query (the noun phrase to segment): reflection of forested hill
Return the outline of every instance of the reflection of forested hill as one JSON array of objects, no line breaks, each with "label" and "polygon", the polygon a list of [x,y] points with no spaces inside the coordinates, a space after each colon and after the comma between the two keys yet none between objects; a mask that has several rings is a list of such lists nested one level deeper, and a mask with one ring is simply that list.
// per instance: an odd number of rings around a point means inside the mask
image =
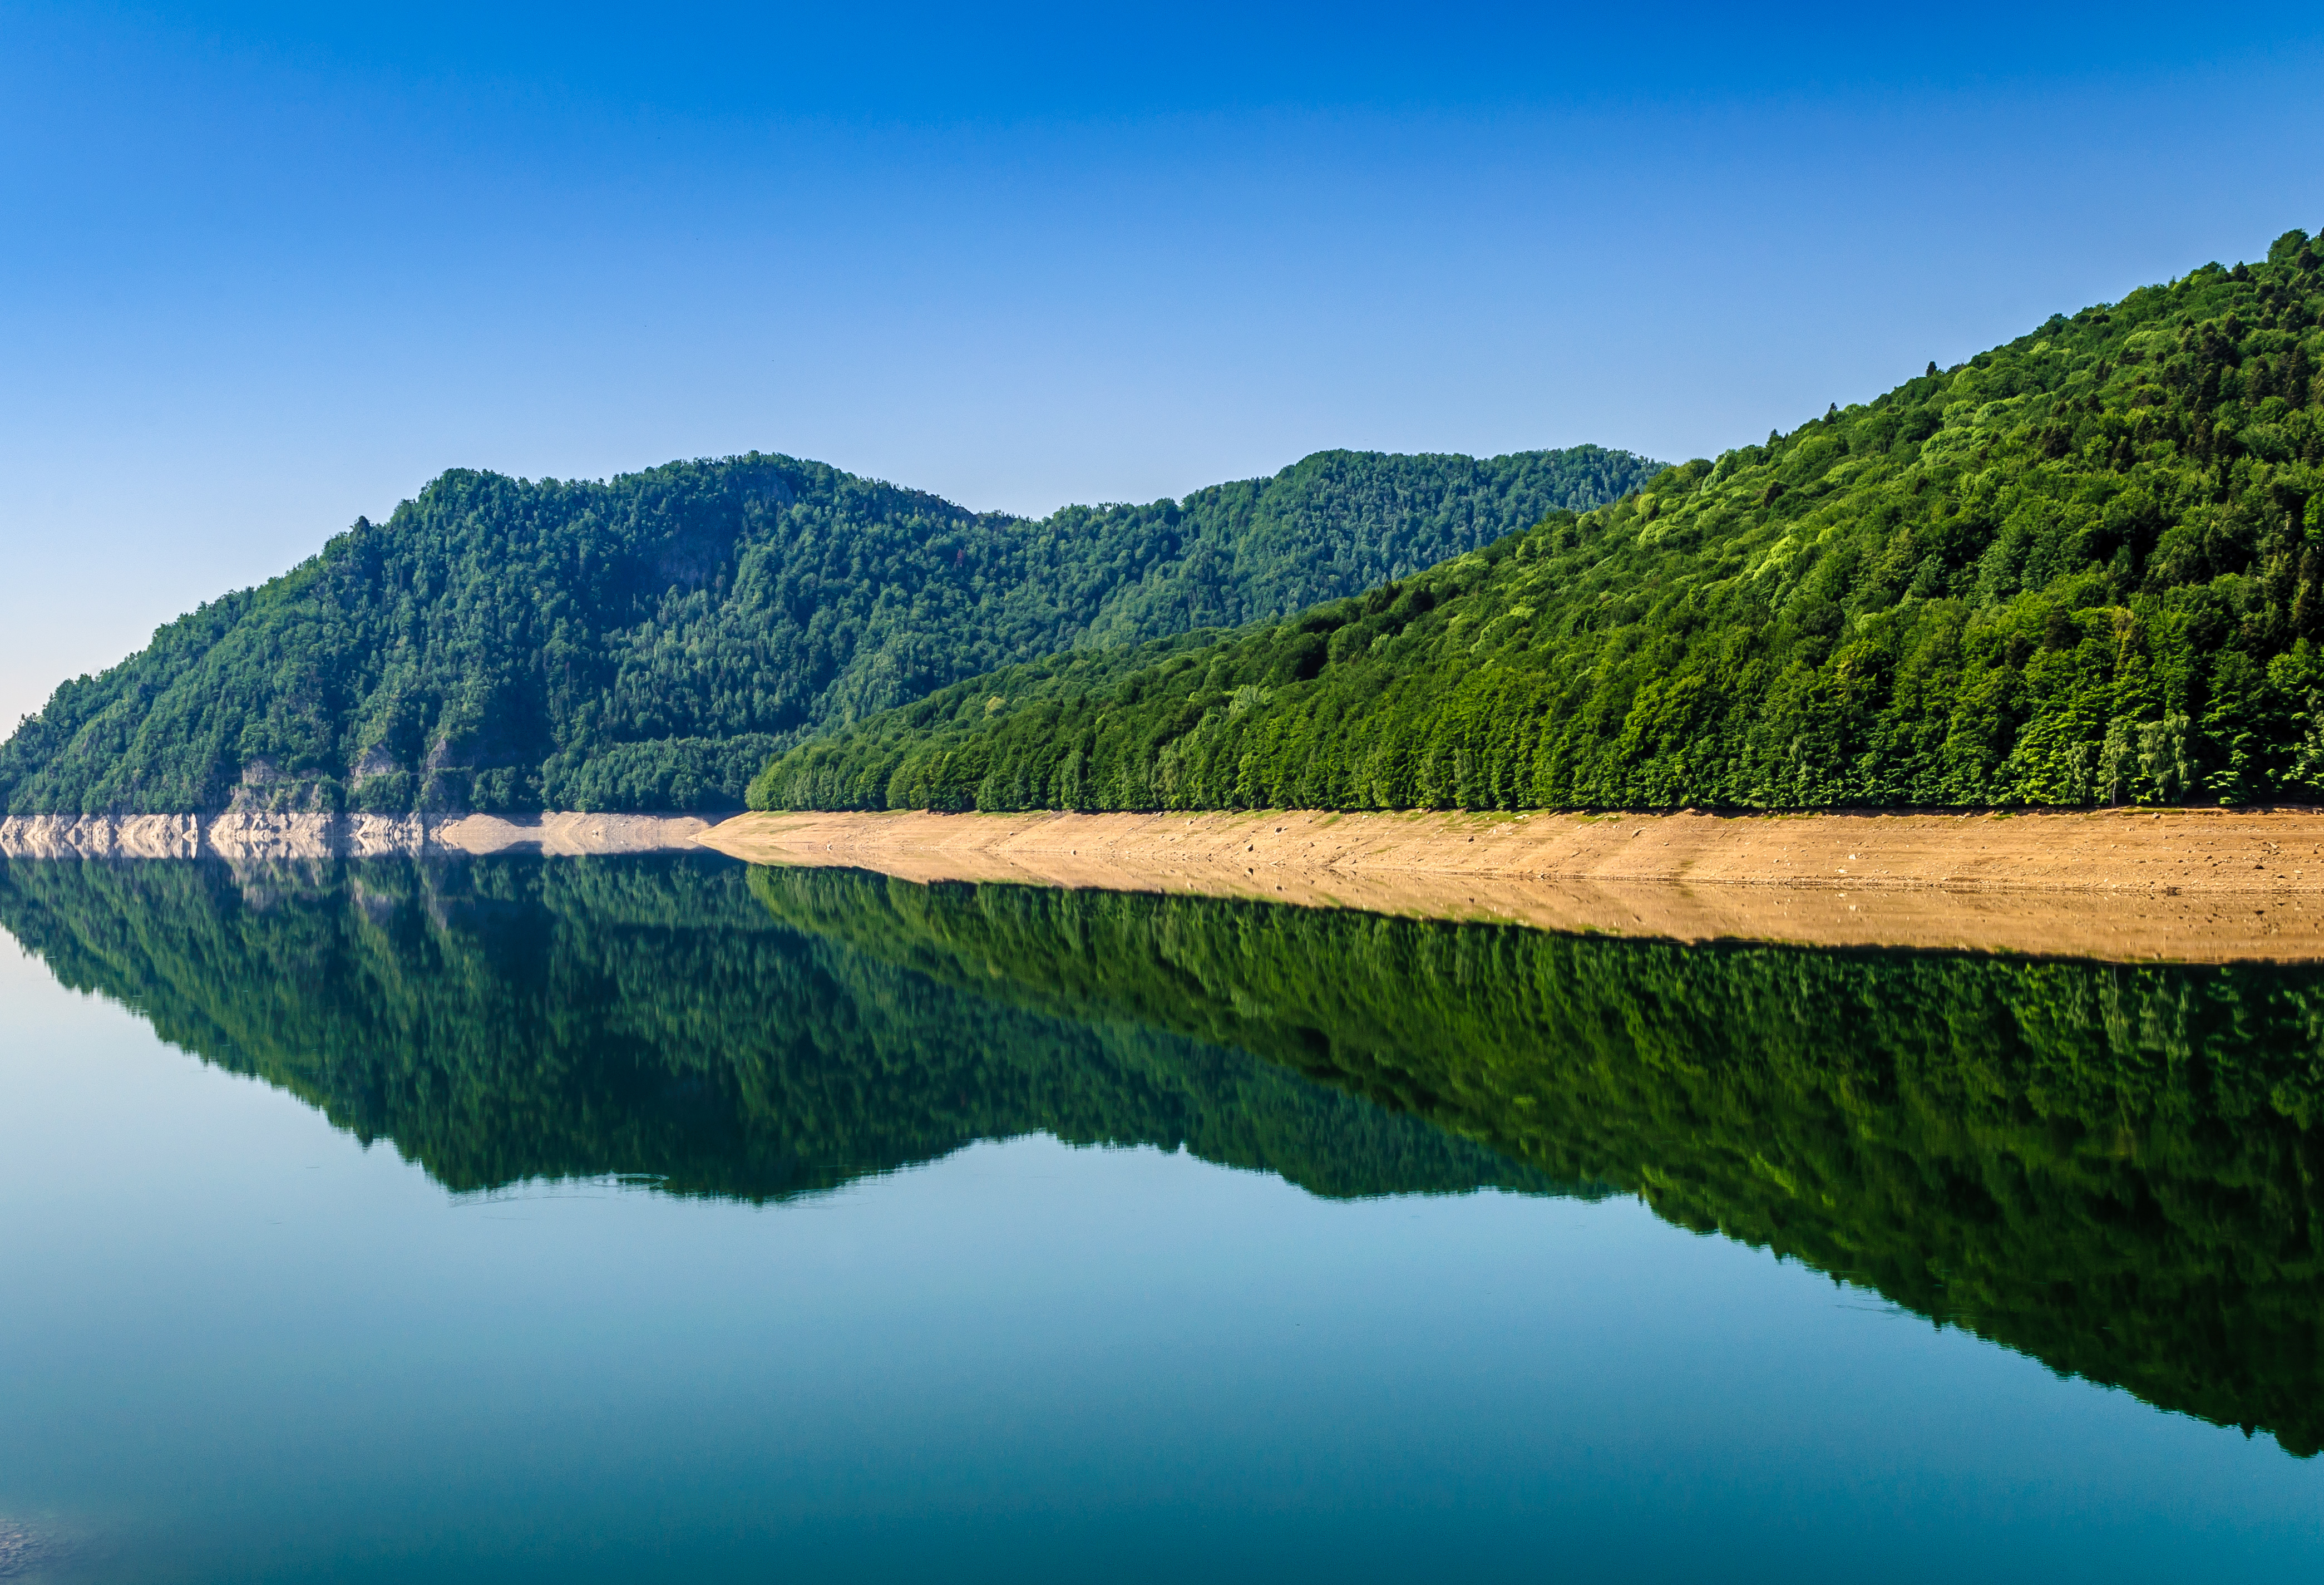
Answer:
[{"label": "reflection of forested hill", "polygon": [[476,860],[447,867],[387,860],[231,871],[218,863],[0,864],[0,922],[68,985],[116,997],[141,1011],[163,1037],[214,1061],[286,1087],[365,1140],[386,1138],[449,1186],[486,1188],[530,1177],[632,1173],[664,1175],[670,1189],[761,1198],[825,1188],[866,1173],[936,1157],[974,1140],[1045,1130],[1071,1141],[1149,1144],[1274,1173],[1323,1195],[1554,1185],[1485,1149],[1251,1058],[1141,1025],[1027,1011],[896,967],[847,945],[780,926],[751,899],[741,866],[707,856],[673,859]]},{"label": "reflection of forested hill", "polygon": [[2069,1370],[2218,1423],[2265,1428],[2302,1454],[2324,1441],[2324,982],[2311,970],[2267,966],[2123,968],[1977,958],[1677,947],[1203,899],[987,886],[923,886],[829,871],[759,870],[752,885],[776,915],[940,981],[996,990],[1029,1012],[1120,1017],[1256,1053],[1440,1125],[1552,1176],[1632,1189],[1668,1219],[1767,1247]]},{"label": "reflection of forested hill", "polygon": [[289,1088],[365,1139],[386,1138],[449,1185],[480,1188],[536,1176],[649,1173],[679,1191],[779,1197],[1016,1133],[1176,1147],[1335,1194],[1589,1183],[1635,1191],[1668,1219],[1769,1247],[2069,1370],[2216,1422],[2267,1429],[2296,1452],[2324,1443],[2324,978],[2283,967],[2125,968],[1927,956],[1673,947],[1213,900],[909,884],[848,872],[751,870],[707,857],[672,859],[380,861],[241,871],[202,864],[0,864],[0,922],[69,984],[123,999],[186,1049]]}]

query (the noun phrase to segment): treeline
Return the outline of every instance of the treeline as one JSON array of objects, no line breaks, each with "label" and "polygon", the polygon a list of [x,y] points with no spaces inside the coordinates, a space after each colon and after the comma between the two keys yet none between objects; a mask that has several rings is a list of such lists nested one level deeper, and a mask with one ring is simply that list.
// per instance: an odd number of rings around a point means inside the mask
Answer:
[{"label": "treeline", "polygon": [[289,575],[206,606],[158,632],[148,648],[107,672],[66,683],[0,747],[0,813],[195,812],[232,806],[281,810],[604,810],[735,807],[750,777],[789,744],[1001,665],[1093,644],[1133,643],[1204,625],[1237,625],[1353,591],[1492,540],[1557,506],[1594,505],[1633,490],[1655,467],[1629,454],[1585,447],[1491,459],[1323,452],[1276,475],[1145,505],[1067,508],[1042,521],[971,512],[936,497],[776,455],[673,465],[604,482],[525,481],[466,470],[446,473],[379,525],[362,520]]},{"label": "treeline", "polygon": [[2315,243],[2293,230],[2260,264],[2216,266],[2043,325],[2004,347],[1756,444],[1664,471],[1618,505],[1547,515],[1536,527],[1369,592],[1164,655],[1120,677],[1058,667],[1002,672],[788,753],[753,784],[755,807],[1083,809],[1954,805],[2229,802],[2324,797],[2324,287]]}]

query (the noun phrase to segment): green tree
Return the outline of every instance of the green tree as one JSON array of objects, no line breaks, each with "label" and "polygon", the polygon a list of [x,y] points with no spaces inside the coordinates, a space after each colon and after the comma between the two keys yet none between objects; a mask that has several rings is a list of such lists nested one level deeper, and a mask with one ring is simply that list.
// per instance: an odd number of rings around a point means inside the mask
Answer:
[{"label": "green tree", "polygon": [[788,745],[996,666],[1078,646],[1141,641],[1205,623],[1239,624],[1362,588],[1499,536],[1552,508],[1615,499],[1654,469],[1642,459],[1586,447],[1489,459],[1323,452],[1276,475],[1141,505],[1070,507],[1041,521],[970,512],[944,500],[779,456],[677,464],[604,482],[527,481],[463,470],[443,475],[381,525],[361,521],[285,577],[209,604],[159,631],[146,650],[104,674],[67,682],[0,747],[0,812],[188,812],[220,809],[650,809],[734,807],[751,774]]},{"label": "green tree", "polygon": [[2314,245],[2294,231],[2259,265],[2205,269],[2044,325],[2004,347],[1751,446],[1665,470],[1614,505],[1549,514],[1536,526],[1351,599],[1099,664],[1079,656],[1000,671],[792,749],[753,783],[754,807],[1083,808],[1985,805],[2317,798],[2319,644],[2324,637],[2324,420],[2311,371],[2324,353],[2324,284]]}]

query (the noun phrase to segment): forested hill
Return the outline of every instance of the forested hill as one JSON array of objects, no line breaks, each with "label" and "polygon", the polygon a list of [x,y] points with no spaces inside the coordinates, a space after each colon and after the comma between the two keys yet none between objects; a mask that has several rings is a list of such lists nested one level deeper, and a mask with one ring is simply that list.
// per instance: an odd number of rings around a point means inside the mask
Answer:
[{"label": "forested hill", "polygon": [[159,631],[147,649],[106,673],[66,683],[0,747],[0,810],[9,813],[192,812],[232,805],[276,809],[657,809],[735,806],[752,773],[803,734],[918,698],[954,680],[1084,644],[1139,641],[1202,625],[1236,625],[1353,592],[1499,538],[1556,508],[1591,506],[1631,491],[1659,466],[1626,453],[1587,447],[1491,458],[1321,452],[1268,478],[1217,486],[1177,502],[1068,508],[1038,521],[966,510],[936,497],[777,455],[677,464],[603,482],[528,481],[463,469],[444,474],[379,525],[362,520],[289,575],[211,603]]},{"label": "forested hill", "polygon": [[1962,805],[2226,802],[2324,795],[2324,413],[2318,412],[2324,294],[2316,244],[2294,230],[2260,264],[2217,266],[2043,325],[2003,347],[1755,444],[1668,470],[1618,505],[1572,514],[1371,592],[1127,667],[1073,657],[968,682],[784,757],[753,784],[758,807],[1074,808]]}]

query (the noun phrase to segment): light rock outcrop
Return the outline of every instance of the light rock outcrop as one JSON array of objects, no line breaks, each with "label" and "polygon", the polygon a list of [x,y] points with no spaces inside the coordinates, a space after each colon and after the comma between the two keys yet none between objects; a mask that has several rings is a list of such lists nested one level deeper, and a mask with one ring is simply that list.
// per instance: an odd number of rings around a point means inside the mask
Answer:
[{"label": "light rock outcrop", "polygon": [[648,852],[688,848],[710,822],[689,815],[548,813],[511,817],[295,813],[231,810],[216,815],[21,816],[0,819],[0,857],[285,859],[521,852],[568,855]]},{"label": "light rock outcrop", "polygon": [[189,857],[198,856],[203,845],[199,818],[184,814],[114,817],[32,816],[0,819],[0,856],[53,857]]}]

